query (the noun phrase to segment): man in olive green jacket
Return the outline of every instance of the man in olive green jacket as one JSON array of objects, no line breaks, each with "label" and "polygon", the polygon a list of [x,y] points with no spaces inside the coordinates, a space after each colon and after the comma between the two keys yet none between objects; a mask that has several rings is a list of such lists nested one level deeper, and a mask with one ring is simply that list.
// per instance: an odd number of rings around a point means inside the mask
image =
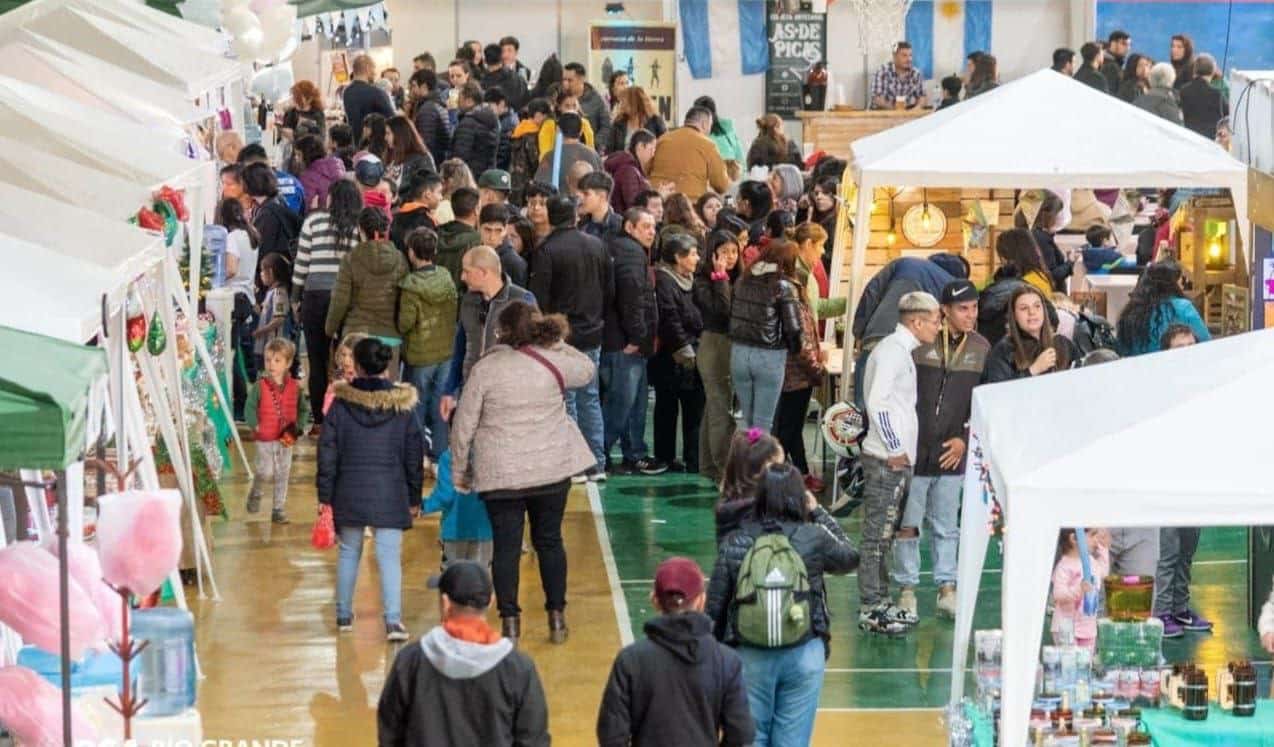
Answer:
[{"label": "man in olive green jacket", "polygon": [[400,292],[398,316],[398,329],[403,339],[404,380],[415,386],[418,392],[416,415],[423,432],[428,433],[430,441],[428,453],[435,462],[447,448],[448,428],[439,411],[439,403],[449,370],[457,317],[458,295],[454,282],[446,269],[434,263],[439,243],[438,234],[426,226],[410,231],[405,240],[407,257],[413,268],[399,283]]}]

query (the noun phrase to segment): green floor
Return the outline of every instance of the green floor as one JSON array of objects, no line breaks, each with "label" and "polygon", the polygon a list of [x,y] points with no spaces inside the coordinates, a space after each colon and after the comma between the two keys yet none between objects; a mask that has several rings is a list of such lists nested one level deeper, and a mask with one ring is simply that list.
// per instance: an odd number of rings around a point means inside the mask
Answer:
[{"label": "green floor", "polygon": [[[928,548],[924,546],[920,598],[921,623],[914,632],[902,639],[880,639],[860,632],[856,627],[857,593],[855,576],[828,579],[829,603],[833,619],[832,647],[822,698],[822,708],[914,708],[944,706],[949,692],[953,624],[933,617],[934,594]],[[668,474],[656,477],[612,477],[601,491],[606,523],[621,584],[624,591],[635,636],[640,637],[642,624],[652,613],[648,597],[654,569],[662,559],[674,555],[690,556],[710,574],[715,558],[713,506],[718,493],[708,481],[694,476]],[[1257,635],[1246,626],[1246,530],[1242,528],[1205,529],[1194,568],[1193,598],[1200,611],[1217,623],[1215,634],[1187,634],[1184,639],[1164,643],[1168,661],[1195,661],[1211,669],[1235,657],[1263,659]],[[996,548],[991,548],[975,619],[975,628],[998,627],[1000,605],[1000,559]],[[850,537],[857,541],[860,528],[858,514],[842,523]]]}]

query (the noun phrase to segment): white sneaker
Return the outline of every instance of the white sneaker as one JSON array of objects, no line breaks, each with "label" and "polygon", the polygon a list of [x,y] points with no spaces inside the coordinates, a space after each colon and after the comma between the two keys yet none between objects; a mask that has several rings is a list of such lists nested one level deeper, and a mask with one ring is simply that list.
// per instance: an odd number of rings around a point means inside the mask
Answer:
[{"label": "white sneaker", "polygon": [[587,473],[579,473],[581,474],[573,475],[570,479],[571,484],[583,484],[588,482],[589,478]]},{"label": "white sneaker", "polygon": [[[900,592],[896,606],[905,612],[913,619],[918,619],[918,606],[914,588],[908,587],[903,587]],[[907,621],[905,617],[903,621]]]},{"label": "white sneaker", "polygon": [[957,600],[956,587],[951,584],[945,584],[940,587],[938,592],[936,604],[936,609],[939,614],[953,619],[956,615],[957,607]]}]

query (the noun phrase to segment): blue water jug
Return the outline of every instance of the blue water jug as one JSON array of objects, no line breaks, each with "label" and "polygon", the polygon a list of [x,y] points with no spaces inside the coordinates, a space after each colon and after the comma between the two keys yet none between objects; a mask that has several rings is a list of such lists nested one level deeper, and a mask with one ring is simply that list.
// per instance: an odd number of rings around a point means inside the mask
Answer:
[{"label": "blue water jug", "polygon": [[211,256],[212,275],[211,282],[211,288],[222,288],[225,284],[225,255],[228,233],[224,227],[217,225],[209,225],[204,227],[204,252]]},{"label": "blue water jug", "polygon": [[139,718],[157,718],[179,714],[192,707],[196,699],[196,668],[195,663],[193,617],[189,612],[174,608],[156,608],[133,611],[132,634],[135,639],[150,641],[134,662],[138,672],[138,697],[148,701],[139,714]]}]

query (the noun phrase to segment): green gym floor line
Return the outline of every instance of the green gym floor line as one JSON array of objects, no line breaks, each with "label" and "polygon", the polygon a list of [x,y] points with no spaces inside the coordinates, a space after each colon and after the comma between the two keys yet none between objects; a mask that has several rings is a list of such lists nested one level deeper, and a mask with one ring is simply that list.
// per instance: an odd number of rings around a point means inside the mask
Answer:
[{"label": "green gym floor line", "polygon": [[[832,645],[821,703],[823,709],[889,709],[930,708],[944,706],[949,693],[953,623],[933,616],[935,599],[927,541],[922,543],[922,574],[918,597],[922,621],[915,631],[900,639],[877,638],[857,630],[857,577],[828,577],[829,605],[832,616]],[[693,475],[669,474],[652,477],[612,477],[599,491],[614,560],[635,637],[642,638],[642,623],[652,615],[649,597],[654,570],[662,559],[676,554],[691,557],[709,574],[716,558],[712,507],[717,497],[716,488],[705,479]],[[1246,530],[1242,528],[1204,529],[1194,568],[1192,591],[1195,606],[1217,624],[1214,634],[1187,634],[1181,640],[1164,642],[1168,661],[1195,661],[1210,670],[1233,658],[1268,659],[1260,649],[1258,636],[1246,625]],[[975,618],[975,628],[998,627],[1000,603],[1000,556],[994,544],[989,552]],[[859,512],[841,522],[855,543],[861,533]]]}]

